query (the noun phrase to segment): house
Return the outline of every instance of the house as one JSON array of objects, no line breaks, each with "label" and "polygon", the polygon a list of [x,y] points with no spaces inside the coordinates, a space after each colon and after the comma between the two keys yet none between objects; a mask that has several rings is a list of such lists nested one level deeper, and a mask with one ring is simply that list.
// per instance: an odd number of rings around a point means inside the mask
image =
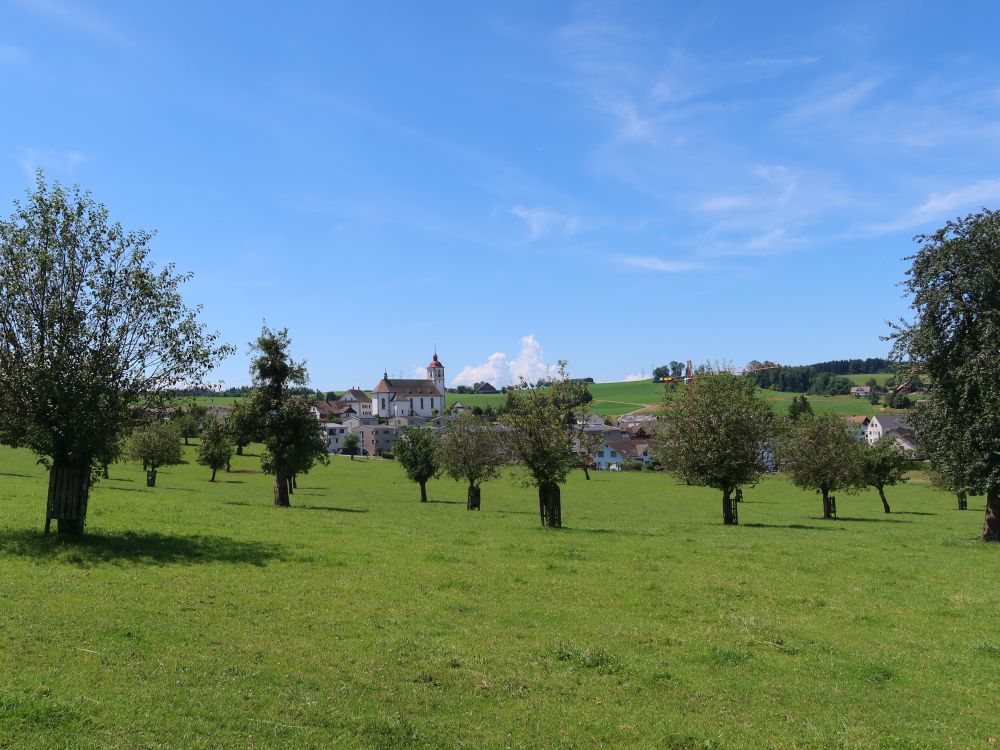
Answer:
[{"label": "house", "polygon": [[340,400],[321,400],[313,403],[310,407],[310,411],[319,421],[324,422],[332,420],[341,420],[355,416],[357,413],[353,402],[344,402]]},{"label": "house", "polygon": [[345,392],[338,400],[341,402],[351,404],[354,408],[357,414],[364,415],[371,414],[372,398],[363,391],[353,388]]},{"label": "house", "polygon": [[471,411],[469,407],[465,406],[461,401],[455,401],[449,409],[449,412],[455,414],[459,414],[459,415],[468,413]]},{"label": "house", "polygon": [[342,424],[331,422],[323,426],[326,435],[327,445],[327,452],[331,454],[338,454],[342,452],[344,439],[348,433],[348,429]]},{"label": "house", "polygon": [[870,418],[866,416],[850,416],[842,418],[849,428],[854,434],[856,438],[860,441],[867,439],[867,429],[870,422]]},{"label": "house", "polygon": [[918,446],[915,435],[907,429],[894,428],[888,431],[886,435],[895,440],[897,445],[908,458],[916,458],[918,455]]},{"label": "house", "polygon": [[595,467],[600,470],[612,470],[620,468],[622,464],[633,462],[649,463],[653,460],[649,452],[649,442],[626,440],[606,440],[590,457]]},{"label": "house", "polygon": [[873,444],[884,435],[894,430],[899,432],[912,434],[912,429],[904,419],[893,415],[877,415],[870,420],[866,430],[866,438],[869,444]]},{"label": "house", "polygon": [[493,385],[488,382],[482,382],[474,391],[475,394],[495,394],[499,392]]},{"label": "house", "polygon": [[395,428],[386,425],[372,424],[361,427],[357,430],[362,454],[367,456],[380,457],[391,451],[395,433]]},{"label": "house", "polygon": [[870,386],[865,386],[857,385],[851,387],[849,393],[854,396],[858,398],[870,397],[872,390]]},{"label": "house", "polygon": [[431,417],[443,413],[445,409],[445,380],[444,367],[435,351],[432,361],[427,367],[427,379],[389,379],[387,371],[372,391],[372,415],[386,419],[399,416],[414,416]]}]

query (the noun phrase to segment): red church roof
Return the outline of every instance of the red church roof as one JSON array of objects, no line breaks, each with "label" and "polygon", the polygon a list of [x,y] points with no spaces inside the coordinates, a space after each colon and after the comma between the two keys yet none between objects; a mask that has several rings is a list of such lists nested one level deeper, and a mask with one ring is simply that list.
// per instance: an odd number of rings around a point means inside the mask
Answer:
[{"label": "red church roof", "polygon": [[439,368],[443,369],[444,367],[442,363],[438,360],[438,356],[435,352],[432,362],[428,366],[428,368]]}]

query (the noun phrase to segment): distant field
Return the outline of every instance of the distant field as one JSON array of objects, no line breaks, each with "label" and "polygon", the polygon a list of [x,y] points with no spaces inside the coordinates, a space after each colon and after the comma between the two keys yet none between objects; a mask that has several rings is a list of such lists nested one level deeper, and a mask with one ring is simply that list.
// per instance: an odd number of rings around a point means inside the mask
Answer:
[{"label": "distant field", "polygon": [[[589,389],[594,398],[592,405],[593,412],[602,416],[618,416],[635,411],[647,413],[655,410],[662,401],[664,385],[646,381],[589,384]],[[815,412],[828,412],[846,416],[900,413],[899,410],[888,409],[883,406],[871,406],[866,399],[849,396],[826,397],[807,394]],[[506,398],[504,394],[461,394],[447,393],[445,403],[449,406],[459,401],[467,407],[491,405],[497,407],[504,405]],[[792,398],[802,394],[761,390],[762,396],[772,403],[777,413],[784,414],[787,410]],[[198,397],[196,401],[204,406],[229,404],[238,399],[231,397]],[[852,375],[852,379],[862,384],[871,376],[884,382],[888,375]]]},{"label": "distant field", "polygon": [[300,479],[290,510],[271,507],[272,483],[253,456],[239,457],[215,485],[195,463],[161,470],[157,488],[147,489],[137,464],[118,465],[93,489],[87,539],[78,544],[41,536],[47,476],[31,454],[0,447],[0,748],[7,750],[174,748],[326,749],[601,748],[730,749],[791,748],[991,748],[998,733],[995,700],[1000,683],[1000,642],[995,582],[1000,546],[973,543],[984,517],[981,498],[959,513],[954,498],[919,482],[887,490],[894,514],[883,515],[876,493],[837,493],[841,520],[822,521],[819,497],[774,477],[747,491],[737,527],[723,527],[718,492],[681,485],[661,473],[596,473],[589,483],[575,470],[563,490],[564,530],[541,530],[533,492],[508,478],[484,485],[482,512],[466,512],[462,485],[435,479],[426,505],[394,461],[339,459]]},{"label": "distant field", "polygon": [[879,386],[884,386],[887,380],[894,375],[888,373],[880,373],[876,374],[852,374],[843,376],[856,385],[867,385],[867,381],[874,378]]}]

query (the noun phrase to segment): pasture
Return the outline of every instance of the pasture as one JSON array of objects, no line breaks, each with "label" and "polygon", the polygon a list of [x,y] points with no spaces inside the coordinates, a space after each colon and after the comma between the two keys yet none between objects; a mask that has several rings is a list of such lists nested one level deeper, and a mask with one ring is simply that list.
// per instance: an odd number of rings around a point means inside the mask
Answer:
[{"label": "pasture", "polygon": [[1000,677],[1000,594],[994,589],[1000,548],[974,542],[983,518],[978,497],[967,512],[956,511],[954,499],[918,481],[887,491],[895,513],[884,516],[875,493],[838,496],[841,521],[821,521],[819,498],[774,477],[747,491],[738,527],[723,527],[717,492],[682,486],[660,473],[574,473],[563,492],[564,530],[540,529],[533,492],[508,479],[484,485],[482,512],[466,512],[462,485],[432,481],[427,505],[393,462],[339,458],[302,479],[288,511],[271,508],[271,484],[252,456],[239,458],[216,485],[196,463],[160,470],[157,488],[147,489],[137,465],[116,465],[92,493],[87,538],[77,544],[41,535],[46,478],[30,454],[0,447],[0,748],[879,748],[992,748],[1000,732],[994,703]]}]

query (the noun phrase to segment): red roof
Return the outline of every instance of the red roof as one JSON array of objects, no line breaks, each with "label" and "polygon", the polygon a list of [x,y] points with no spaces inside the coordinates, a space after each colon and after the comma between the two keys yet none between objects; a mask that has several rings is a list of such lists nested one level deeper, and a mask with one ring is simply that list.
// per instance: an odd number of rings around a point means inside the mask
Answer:
[{"label": "red roof", "polygon": [[435,352],[432,362],[428,366],[428,368],[444,368],[443,364],[438,360],[438,356]]}]

